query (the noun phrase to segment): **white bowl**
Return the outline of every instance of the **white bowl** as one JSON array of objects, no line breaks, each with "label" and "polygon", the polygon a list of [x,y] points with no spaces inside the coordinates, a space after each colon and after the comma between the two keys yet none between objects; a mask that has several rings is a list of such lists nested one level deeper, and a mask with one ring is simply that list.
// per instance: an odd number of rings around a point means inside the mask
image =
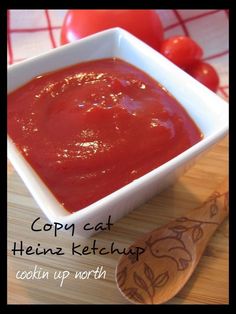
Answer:
[{"label": "white bowl", "polygon": [[123,29],[115,28],[87,37],[71,44],[66,45],[9,67],[8,72],[8,92],[11,92],[36,76],[84,61],[113,57],[117,57],[126,61],[143,70],[163,85],[182,105],[200,128],[204,135],[204,139],[166,163],[100,200],[72,214],[63,208],[25,159],[8,136],[8,157],[30,191],[40,207],[51,222],[58,222],[64,224],[75,223],[77,235],[88,237],[94,232],[83,231],[83,226],[89,222],[94,225],[100,222],[106,222],[110,214],[113,223],[172,183],[191,166],[196,158],[228,133],[228,104],[223,100],[172,63],[156,51]]}]

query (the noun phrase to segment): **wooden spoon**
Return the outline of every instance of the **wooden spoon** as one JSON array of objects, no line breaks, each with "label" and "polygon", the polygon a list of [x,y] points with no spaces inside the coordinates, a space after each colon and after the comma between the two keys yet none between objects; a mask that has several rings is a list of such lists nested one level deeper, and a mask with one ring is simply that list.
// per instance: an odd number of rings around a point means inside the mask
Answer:
[{"label": "wooden spoon", "polygon": [[133,254],[123,255],[118,264],[116,270],[116,276],[117,284],[122,294],[133,303],[150,304],[160,304],[166,302],[178,293],[188,280],[196,267],[211,237],[218,227],[228,215],[228,179],[226,178],[213,194],[200,206],[191,211],[184,216],[176,219],[176,220],[143,236],[131,245],[130,249]]}]

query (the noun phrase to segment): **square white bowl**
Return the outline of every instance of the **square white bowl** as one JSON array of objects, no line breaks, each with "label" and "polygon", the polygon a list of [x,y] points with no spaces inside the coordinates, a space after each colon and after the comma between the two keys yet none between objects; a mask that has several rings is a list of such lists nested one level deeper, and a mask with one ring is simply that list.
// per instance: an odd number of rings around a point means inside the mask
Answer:
[{"label": "square white bowl", "polygon": [[161,166],[148,173],[118,190],[94,203],[72,214],[65,210],[18,150],[8,135],[8,157],[40,207],[51,222],[58,222],[64,224],[75,223],[77,234],[86,237],[91,236],[93,232],[84,231],[83,226],[89,222],[94,225],[100,222],[106,222],[110,214],[112,223],[114,222],[135,208],[140,205],[172,183],[192,165],[197,157],[226,135],[228,131],[228,103],[223,100],[172,63],[159,53],[123,29],[115,28],[95,34],[71,44],[66,45],[9,67],[8,72],[8,93],[21,86],[36,76],[81,62],[112,57],[120,58],[141,69],[163,85],[182,105],[200,128],[205,136],[201,141]]}]

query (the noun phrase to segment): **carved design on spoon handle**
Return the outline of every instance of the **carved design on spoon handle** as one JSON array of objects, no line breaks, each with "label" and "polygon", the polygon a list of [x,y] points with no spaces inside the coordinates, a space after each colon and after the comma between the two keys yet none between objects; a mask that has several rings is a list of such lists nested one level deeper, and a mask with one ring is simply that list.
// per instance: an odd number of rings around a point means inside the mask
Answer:
[{"label": "carved design on spoon handle", "polygon": [[[144,265],[143,274],[137,274],[137,272],[133,272],[133,279],[135,283],[136,287],[134,287],[124,288],[124,293],[125,291],[126,296],[138,303],[146,303],[145,299],[142,295],[138,290],[138,289],[147,294],[149,298],[150,302],[147,302],[153,304],[154,302],[154,298],[156,291],[156,289],[161,287],[165,285],[168,281],[169,279],[169,275],[168,271],[166,271],[155,276],[154,272],[150,266],[148,264],[144,263]],[[117,274],[117,278],[122,276],[127,272],[127,268],[125,267],[124,269]],[[124,283],[123,283],[120,287],[124,285]]]}]

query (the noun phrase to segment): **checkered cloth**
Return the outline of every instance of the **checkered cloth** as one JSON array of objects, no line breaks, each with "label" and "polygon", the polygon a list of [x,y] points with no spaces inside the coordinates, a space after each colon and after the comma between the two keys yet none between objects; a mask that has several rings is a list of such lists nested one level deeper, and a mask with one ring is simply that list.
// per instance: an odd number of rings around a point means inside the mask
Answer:
[{"label": "checkered cloth", "polygon": [[[229,91],[228,86],[228,59],[229,55],[228,44],[228,10],[157,10],[161,18],[165,32],[165,38],[175,35],[187,35],[197,41],[204,51],[203,59],[215,67],[220,77],[220,87],[218,91],[219,95],[227,100]],[[60,31],[66,11],[67,10],[8,10],[8,23],[7,27],[8,35],[7,39],[8,49],[8,63],[11,64],[47,51],[60,45]]]}]

